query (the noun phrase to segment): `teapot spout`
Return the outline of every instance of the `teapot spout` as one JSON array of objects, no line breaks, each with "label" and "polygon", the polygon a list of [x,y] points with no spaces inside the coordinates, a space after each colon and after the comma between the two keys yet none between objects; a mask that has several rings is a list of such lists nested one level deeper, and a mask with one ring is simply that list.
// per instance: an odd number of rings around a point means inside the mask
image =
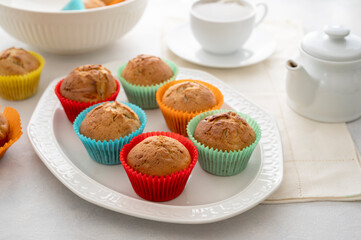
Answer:
[{"label": "teapot spout", "polygon": [[286,89],[289,100],[295,105],[300,106],[306,106],[312,103],[315,97],[315,94],[318,88],[318,84],[308,73],[300,63],[295,60],[289,60],[285,63],[288,70],[286,82]]},{"label": "teapot spout", "polygon": [[287,61],[286,64],[287,69],[291,71],[300,70],[298,69],[303,68],[299,63],[294,60],[291,60],[291,59]]}]

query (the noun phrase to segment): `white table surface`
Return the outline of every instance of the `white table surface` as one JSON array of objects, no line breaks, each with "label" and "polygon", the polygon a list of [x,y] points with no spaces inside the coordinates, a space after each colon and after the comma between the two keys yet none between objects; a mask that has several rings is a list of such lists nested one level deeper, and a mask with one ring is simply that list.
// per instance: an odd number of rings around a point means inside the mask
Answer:
[{"label": "white table surface", "polygon": [[[161,36],[162,20],[166,16],[185,16],[188,0],[150,0],[145,15],[134,29],[122,39],[107,47],[92,53],[74,56],[60,56],[39,52],[45,57],[46,61],[38,93],[30,99],[16,102],[0,99],[0,105],[10,106],[19,110],[21,116],[24,133],[20,140],[7,152],[0,162],[0,239],[198,239],[361,239],[361,202],[323,202],[269,205],[260,205],[240,215],[224,221],[205,225],[185,225],[161,223],[132,217],[101,208],[85,201],[75,195],[58,181],[44,165],[32,149],[26,134],[26,128],[33,110],[46,86],[55,78],[64,75],[77,66],[92,63],[103,63],[121,59],[126,61],[140,53],[161,55]],[[361,36],[361,0],[287,0],[269,0],[270,13],[267,19],[291,19],[303,21],[305,32],[318,29],[329,23],[340,23],[349,26],[353,32]],[[0,28],[0,49],[5,49],[12,46],[21,47],[31,50],[37,50],[14,39]],[[357,145],[361,148],[361,119],[347,124]]]}]

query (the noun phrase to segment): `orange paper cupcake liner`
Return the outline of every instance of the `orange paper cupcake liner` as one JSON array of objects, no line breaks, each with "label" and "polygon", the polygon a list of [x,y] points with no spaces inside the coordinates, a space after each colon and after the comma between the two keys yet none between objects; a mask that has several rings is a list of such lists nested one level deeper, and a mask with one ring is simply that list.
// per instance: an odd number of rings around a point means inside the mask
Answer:
[{"label": "orange paper cupcake liner", "polygon": [[[134,190],[137,194],[139,196],[146,200],[158,202],[171,200],[179,196],[183,191],[190,175],[198,159],[198,151],[194,144],[187,138],[181,135],[169,132],[147,132],[149,133],[144,133],[133,138],[131,142],[125,145],[120,152],[120,160],[125,170]],[[190,154],[191,158],[191,163],[186,169],[164,176],[150,176],[136,171],[128,165],[126,160],[128,154],[132,148],[145,139],[152,136],[156,136],[158,135],[166,136],[177,140],[186,147]]]},{"label": "orange paper cupcake liner", "polygon": [[12,144],[16,142],[20,137],[22,134],[22,130],[20,116],[18,112],[14,109],[10,107],[5,107],[3,113],[7,120],[8,120],[10,131],[9,135],[9,139],[4,145],[0,147],[0,160],[2,157]]},{"label": "orange paper cupcake liner", "polygon": [[55,93],[57,96],[62,105],[65,112],[70,122],[73,123],[75,119],[78,115],[81,112],[85,109],[95,104],[108,101],[114,101],[116,98],[120,90],[120,85],[118,81],[116,81],[117,88],[116,89],[115,93],[108,98],[104,100],[95,102],[85,102],[87,103],[75,101],[67,99],[61,95],[60,91],[60,87],[64,79],[60,80],[62,81],[59,81],[55,88]]},{"label": "orange paper cupcake liner", "polygon": [[[194,117],[199,114],[203,112],[220,109],[223,104],[223,95],[219,89],[212,85],[208,83],[199,80],[187,79],[179,80],[170,82],[160,87],[156,94],[156,100],[162,113],[168,127],[171,131],[187,136],[186,128],[189,121]],[[187,82],[187,81],[199,83],[205,86],[215,95],[217,103],[214,107],[207,109],[202,110],[204,111],[189,112],[181,111],[173,109],[162,102],[163,96],[168,88],[178,83]]]}]

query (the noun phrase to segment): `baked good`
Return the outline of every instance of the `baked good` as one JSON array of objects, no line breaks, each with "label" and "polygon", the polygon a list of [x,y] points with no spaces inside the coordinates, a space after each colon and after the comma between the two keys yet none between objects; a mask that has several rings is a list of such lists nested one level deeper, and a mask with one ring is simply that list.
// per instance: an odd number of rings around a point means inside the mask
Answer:
[{"label": "baked good", "polygon": [[106,5],[110,5],[113,1],[114,0],[102,0]]},{"label": "baked good", "polygon": [[67,99],[80,102],[95,102],[105,100],[111,96],[115,93],[117,88],[116,81],[110,71],[101,65],[85,65],[76,68],[66,76],[62,83],[60,87],[60,94]]},{"label": "baked good", "polygon": [[90,9],[95,8],[107,6],[106,5],[102,0],[83,0],[84,5],[86,9]]},{"label": "baked good", "polygon": [[79,130],[81,134],[92,139],[103,141],[106,140],[113,140],[121,138],[126,136],[130,134],[140,128],[141,124],[138,115],[130,108],[124,104],[115,101],[113,102],[106,102],[94,108],[89,112],[87,114],[81,124]]},{"label": "baked good", "polygon": [[139,55],[135,58],[129,61],[122,73],[122,77],[128,82],[135,85],[148,86],[158,84],[164,82],[168,80],[173,77],[173,72],[170,66],[161,59],[155,56],[146,55],[142,54],[144,55]]},{"label": "baked good", "polygon": [[176,110],[190,112],[206,110],[211,108],[217,104],[217,101],[215,96],[207,87],[200,83],[187,81],[185,82],[178,83],[168,88],[165,92],[162,98],[163,103],[168,106]]},{"label": "baked good", "polygon": [[132,148],[128,154],[126,160],[128,165],[136,171],[150,176],[165,176],[185,169],[189,166],[191,162],[191,158],[190,154],[187,149],[183,144],[176,140],[172,138],[165,136],[160,135],[156,136],[152,136],[145,139]]},{"label": "baked good", "polygon": [[8,141],[9,131],[9,125],[8,121],[4,115],[5,114],[0,113],[0,147],[1,147]]},{"label": "baked good", "polygon": [[256,140],[256,136],[255,132],[252,128],[247,122],[247,121],[234,112],[228,111],[229,112],[218,113],[207,117],[200,121],[196,127],[193,135],[196,140],[206,146],[210,148],[227,151],[241,150],[246,147],[252,144]]},{"label": "baked good", "polygon": [[35,57],[25,50],[21,48],[16,48],[12,47],[5,50],[0,53],[0,75],[6,76],[7,75],[23,75],[31,72],[35,70],[39,67],[39,62]]},{"label": "baked good", "polygon": [[174,199],[182,193],[188,181],[188,179],[198,160],[198,154],[196,146],[187,138],[178,134],[167,132],[147,132],[135,137],[127,144],[123,147],[119,155],[120,160],[135,192],[141,197],[150,201],[168,201]]},{"label": "baked good", "polygon": [[16,109],[9,107],[4,107],[3,112],[4,113],[0,113],[0,160],[2,157],[11,146],[21,137],[22,133],[21,121],[20,116]]},{"label": "baked good", "polygon": [[168,127],[171,131],[187,136],[186,128],[189,121],[202,112],[209,111],[221,108],[223,101],[223,96],[219,89],[208,83],[199,80],[186,79],[182,80],[170,81],[159,88],[156,94],[156,100]]},{"label": "baked good", "polygon": [[124,0],[103,0],[104,3],[108,6],[108,5],[112,5],[120,3],[126,1]]},{"label": "baked good", "polygon": [[77,118],[73,121],[73,129],[85,147],[91,158],[98,163],[108,165],[120,164],[119,156],[120,150],[136,136],[142,133],[147,122],[146,114],[142,109],[135,105],[130,103],[126,103],[110,102],[105,102],[90,106],[78,114]]}]

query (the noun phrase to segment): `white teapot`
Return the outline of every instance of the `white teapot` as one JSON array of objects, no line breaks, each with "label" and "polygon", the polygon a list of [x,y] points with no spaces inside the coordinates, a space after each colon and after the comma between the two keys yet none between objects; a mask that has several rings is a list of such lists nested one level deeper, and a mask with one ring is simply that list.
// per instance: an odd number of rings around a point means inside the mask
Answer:
[{"label": "white teapot", "polygon": [[306,35],[302,40],[299,47],[300,54],[296,59],[287,61],[287,66],[288,70],[286,82],[286,87],[288,98],[288,103],[291,108],[299,114],[314,120],[325,122],[342,122],[354,120],[361,116],[361,38],[350,33],[350,30],[342,26],[335,25],[325,27],[323,32],[312,32]]}]

